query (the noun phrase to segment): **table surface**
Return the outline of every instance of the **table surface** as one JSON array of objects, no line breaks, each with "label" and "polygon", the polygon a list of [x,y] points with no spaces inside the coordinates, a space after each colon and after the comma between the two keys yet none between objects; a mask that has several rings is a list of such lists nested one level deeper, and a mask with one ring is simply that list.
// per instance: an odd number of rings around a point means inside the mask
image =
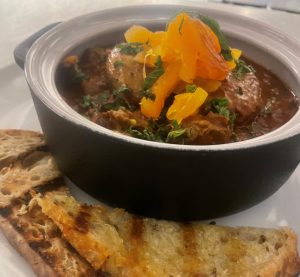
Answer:
[{"label": "table surface", "polygon": [[[225,10],[266,22],[289,34],[300,41],[300,15],[280,11],[276,11],[252,7],[239,6],[227,4],[209,3],[199,0],[174,1],[152,0],[128,0],[124,1],[114,0],[75,1],[71,0],[29,0],[25,1],[19,0],[0,0],[0,37],[2,38],[0,46],[0,128],[19,128],[40,130],[40,128],[23,72],[14,64],[13,51],[16,45],[33,33],[52,22],[63,21],[76,16],[98,10],[127,5],[158,4],[184,4],[190,6],[196,5]],[[269,227],[287,225],[291,226],[300,238],[300,219],[298,213],[300,209],[300,166],[282,188],[272,196],[260,204],[241,213],[224,218],[216,219],[217,223],[229,225],[247,225]],[[10,246],[2,234],[0,232],[0,277],[12,276],[19,277],[25,277],[35,276],[30,268],[24,261]],[[75,194],[80,196],[81,200],[93,201],[89,197],[73,187]]]}]

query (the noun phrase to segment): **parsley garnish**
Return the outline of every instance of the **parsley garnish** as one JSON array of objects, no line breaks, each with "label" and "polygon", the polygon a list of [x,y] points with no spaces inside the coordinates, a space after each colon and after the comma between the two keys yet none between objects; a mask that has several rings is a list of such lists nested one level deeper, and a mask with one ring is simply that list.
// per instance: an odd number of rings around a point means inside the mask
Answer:
[{"label": "parsley garnish", "polygon": [[113,91],[114,100],[109,102],[104,103],[101,107],[101,110],[107,111],[108,110],[118,110],[120,107],[124,107],[132,111],[136,109],[136,107],[132,104],[130,103],[126,97],[126,95],[129,91],[130,92],[129,88],[124,85]]},{"label": "parsley garnish", "polygon": [[251,65],[247,65],[243,60],[240,59],[235,61],[236,63],[236,67],[233,72],[234,75],[236,79],[241,80],[243,77],[245,73],[255,72],[255,70]]},{"label": "parsley garnish", "polygon": [[137,43],[137,42],[135,43],[123,43],[119,44],[116,46],[120,51],[123,54],[131,55],[135,55],[140,52],[143,51],[143,44],[141,43]]},{"label": "parsley garnish", "polygon": [[127,103],[124,99],[120,98],[116,98],[114,101],[110,102],[108,102],[104,104],[101,106],[101,110],[105,111],[112,110],[117,110],[121,107],[128,107]]},{"label": "parsley garnish", "polygon": [[81,69],[78,64],[79,63],[75,63],[72,68],[71,71],[72,77],[74,81],[79,81],[88,79],[88,77]]},{"label": "parsley garnish", "polygon": [[228,105],[229,103],[228,99],[224,97],[225,98],[215,98],[211,100],[210,100],[209,104],[210,106],[210,110],[215,113],[222,115],[228,119],[232,126],[234,123],[236,118],[236,114],[228,109]]},{"label": "parsley garnish", "polygon": [[149,89],[144,91],[143,90],[143,95],[144,97],[153,101],[155,101],[156,97],[155,93],[154,95]]},{"label": "parsley garnish", "polygon": [[173,121],[171,125],[172,127],[171,132],[170,130],[167,136],[166,141],[167,142],[171,142],[176,140],[180,138],[184,138],[186,134],[186,129],[182,128],[178,123],[177,121]]},{"label": "parsley garnish", "polygon": [[155,61],[155,66],[154,70],[151,71],[146,77],[144,81],[144,83],[143,90],[145,91],[151,88],[152,86],[155,82],[164,72],[163,64],[162,60],[160,56],[158,56],[156,62]]},{"label": "parsley garnish", "polygon": [[156,61],[155,63],[155,67],[146,77],[144,81],[143,90],[142,95],[143,93],[143,96],[152,100],[153,101],[154,101],[156,96],[152,93],[150,89],[156,81],[164,72],[163,64],[162,60],[160,56],[158,56]]},{"label": "parsley garnish", "polygon": [[146,140],[151,141],[157,141],[157,139],[155,135],[150,129],[146,128],[145,128],[142,130],[135,129],[133,126],[131,126],[127,129],[127,133],[132,136],[137,138]]},{"label": "parsley garnish", "polygon": [[186,86],[186,90],[187,92],[191,92],[192,93],[196,91],[197,87],[196,85],[192,84],[193,85],[188,85]]},{"label": "parsley garnish", "polygon": [[80,104],[81,107],[86,108],[93,108],[100,109],[102,105],[106,104],[108,100],[111,95],[111,93],[109,90],[105,90],[96,95],[92,96],[88,95],[84,95]]},{"label": "parsley garnish", "polygon": [[125,93],[128,93],[130,91],[128,87],[124,85],[121,86],[113,91],[113,94],[116,96],[120,96]]},{"label": "parsley garnish", "polygon": [[92,101],[89,95],[85,95],[87,96],[83,96],[83,103],[80,105],[84,108],[87,108],[91,106],[92,105]]},{"label": "parsley garnish", "polygon": [[113,64],[115,69],[116,69],[120,68],[124,66],[124,62],[120,60],[118,60],[113,63],[115,64]]},{"label": "parsley garnish", "polygon": [[228,61],[232,60],[233,58],[231,54],[231,51],[225,35],[221,30],[219,23],[216,20],[204,15],[198,15],[197,17],[204,23],[210,27],[217,37],[218,37],[221,48],[221,53],[225,60]]}]

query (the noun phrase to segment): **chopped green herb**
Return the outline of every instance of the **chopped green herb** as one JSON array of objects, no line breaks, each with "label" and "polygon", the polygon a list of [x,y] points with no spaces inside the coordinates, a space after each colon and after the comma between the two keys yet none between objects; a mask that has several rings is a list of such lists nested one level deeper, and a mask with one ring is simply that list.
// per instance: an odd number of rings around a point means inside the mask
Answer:
[{"label": "chopped green herb", "polygon": [[230,61],[233,60],[232,53],[231,55],[231,50],[229,49],[221,49],[221,54],[224,58],[226,61]]},{"label": "chopped green herb", "polygon": [[83,103],[80,105],[84,108],[87,108],[91,106],[92,105],[92,101],[89,95],[85,95],[87,96],[83,96]]},{"label": "chopped green herb", "polygon": [[127,104],[124,99],[120,98],[116,98],[114,101],[106,103],[102,105],[101,110],[105,111],[112,110],[117,110],[121,107],[127,107]]},{"label": "chopped green herb", "polygon": [[156,97],[155,93],[154,95],[148,88],[148,90],[144,90],[143,93],[143,95],[144,97],[153,101],[155,101]]},{"label": "chopped green herb", "polygon": [[195,92],[197,88],[197,86],[193,84],[191,85],[187,85],[186,87],[186,91],[189,92]]},{"label": "chopped green herb", "polygon": [[75,63],[72,68],[71,75],[72,73],[72,77],[74,81],[79,81],[83,80],[88,79],[88,77],[81,69],[78,64],[79,63]]},{"label": "chopped green herb", "polygon": [[228,99],[224,97],[225,98],[215,98],[209,101],[210,110],[213,112],[222,115],[228,119],[232,126],[234,123],[236,118],[236,114],[228,109],[228,105],[229,103]]},{"label": "chopped green herb", "polygon": [[247,65],[245,62],[245,61],[238,59],[240,60],[236,60],[236,67],[233,73],[236,79],[241,80],[243,77],[245,73],[255,72],[255,70],[251,65]]},{"label": "chopped green herb", "polygon": [[155,82],[164,72],[163,64],[162,60],[160,56],[158,56],[156,61],[155,63],[155,67],[146,77],[144,81],[144,83],[143,90],[145,91],[151,88],[152,86]]},{"label": "chopped green herb", "polygon": [[130,126],[127,131],[128,134],[132,136],[137,138],[146,140],[151,141],[156,141],[156,137],[154,133],[150,130],[147,128],[142,129],[144,130],[138,130],[136,129],[132,126]]},{"label": "chopped green herb", "polygon": [[184,21],[184,17],[183,16],[179,26],[178,31],[181,36],[183,34],[181,33]]},{"label": "chopped green herb", "polygon": [[120,68],[124,66],[124,62],[120,60],[118,60],[113,63],[115,64],[113,64],[115,69],[116,69]]},{"label": "chopped green herb", "polygon": [[120,96],[121,94],[128,93],[130,91],[128,87],[124,85],[122,86],[121,86],[117,89],[114,90],[113,93],[115,96]]},{"label": "chopped green herb", "polygon": [[199,14],[199,15],[196,16],[204,23],[210,27],[217,37],[218,37],[221,48],[221,53],[223,56],[225,60],[229,61],[233,59],[230,48],[225,35],[221,30],[219,23],[216,20],[204,15]]},{"label": "chopped green herb", "polygon": [[111,97],[111,92],[109,90],[105,90],[101,92],[97,97],[97,103],[101,104],[99,105],[101,106],[107,103],[109,98]]},{"label": "chopped green herb", "polygon": [[182,128],[178,122],[176,121],[172,121],[171,126],[172,124],[172,128],[168,133],[166,140],[166,142],[173,142],[179,139],[180,138],[185,138],[186,133],[186,129]]},{"label": "chopped green herb", "polygon": [[167,137],[167,141],[172,141],[182,136],[186,133],[186,129],[185,129],[181,128],[183,129],[174,130],[169,132]]},{"label": "chopped green herb", "polygon": [[131,55],[135,55],[140,52],[143,51],[143,44],[141,43],[121,43],[116,46],[120,51],[123,54]]}]

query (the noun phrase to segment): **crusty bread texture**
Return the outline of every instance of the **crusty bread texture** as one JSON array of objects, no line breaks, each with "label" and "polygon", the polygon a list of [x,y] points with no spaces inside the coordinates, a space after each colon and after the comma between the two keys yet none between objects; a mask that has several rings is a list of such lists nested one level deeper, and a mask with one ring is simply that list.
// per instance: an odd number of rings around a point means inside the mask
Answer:
[{"label": "crusty bread texture", "polygon": [[46,215],[41,212],[41,208],[36,204],[33,197],[38,193],[32,190],[34,188],[40,191],[57,189],[58,186],[62,189],[56,190],[56,194],[68,194],[62,179],[58,179],[61,175],[51,155],[46,151],[36,150],[45,145],[42,136],[38,133],[29,131],[15,130],[0,130],[0,168],[3,168],[0,172],[0,228],[8,240],[31,265],[34,271],[41,277],[92,277],[97,276],[95,271],[76,251],[64,238],[62,234],[55,224]]},{"label": "crusty bread texture", "polygon": [[73,197],[49,192],[37,200],[43,212],[49,216],[60,229],[65,237],[80,254],[89,261],[95,269],[101,269],[112,276],[121,277],[126,276],[130,277],[141,276],[220,276],[224,277],[241,276],[247,277],[294,276],[299,272],[300,264],[296,246],[296,237],[292,230],[288,228],[269,229],[244,227],[234,228],[211,225],[204,225],[196,223],[184,224],[138,217],[131,215],[120,209],[107,209],[99,205],[95,206],[80,205]]},{"label": "crusty bread texture", "polygon": [[21,196],[32,188],[43,185],[61,176],[61,174],[56,165],[52,156],[48,152],[38,151],[34,151],[26,156],[25,159],[17,161],[11,165],[3,168],[0,172],[0,207],[4,207],[10,204],[12,200]]},{"label": "crusty bread texture", "polygon": [[0,130],[0,168],[8,165],[14,161],[30,152],[35,149],[45,145],[45,142],[42,135],[40,133],[32,131],[22,130],[10,129],[5,130]]},{"label": "crusty bread texture", "polygon": [[[43,277],[93,277],[97,275],[89,264],[82,258],[78,254],[63,237],[60,231],[54,223],[45,215],[41,212],[41,208],[33,201],[29,202],[32,196],[27,192],[24,196],[14,200],[12,204],[5,208],[0,209],[2,216],[0,220],[0,227],[9,241],[31,265],[38,276]],[[56,193],[63,193],[61,190]]]}]

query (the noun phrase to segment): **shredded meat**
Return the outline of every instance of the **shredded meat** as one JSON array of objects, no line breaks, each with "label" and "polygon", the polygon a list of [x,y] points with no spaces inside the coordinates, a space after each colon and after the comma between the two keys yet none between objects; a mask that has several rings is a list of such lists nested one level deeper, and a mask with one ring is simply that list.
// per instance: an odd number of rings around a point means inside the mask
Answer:
[{"label": "shredded meat", "polygon": [[117,110],[112,110],[100,113],[95,111],[91,118],[92,120],[93,121],[107,128],[122,132],[126,131],[130,126],[134,126],[140,128],[146,128],[148,127],[148,123],[146,118],[142,115],[140,111],[136,111],[132,112],[126,109],[121,109]]},{"label": "shredded meat", "polygon": [[188,138],[187,142],[190,144],[218,144],[227,143],[231,141],[232,133],[228,120],[224,116],[220,115],[210,112],[207,116],[197,115],[186,119],[182,122],[182,126],[187,129],[187,134]]},{"label": "shredded meat", "polygon": [[143,86],[143,82],[144,82],[142,73],[143,71],[143,66],[139,63],[134,60],[134,56],[122,54],[118,48],[114,48],[110,53],[107,60],[106,65],[106,69],[108,76],[112,83],[113,87],[117,89],[121,86],[125,86],[129,88],[131,92],[128,96],[130,101],[132,101],[137,104],[141,98],[141,93]]},{"label": "shredded meat", "polygon": [[81,85],[83,93],[87,95],[93,95],[97,94],[103,90],[108,88],[107,77],[105,66],[105,61],[107,57],[108,50],[101,48],[89,48],[84,52],[79,65],[84,74],[89,78],[85,80],[82,80]]}]

